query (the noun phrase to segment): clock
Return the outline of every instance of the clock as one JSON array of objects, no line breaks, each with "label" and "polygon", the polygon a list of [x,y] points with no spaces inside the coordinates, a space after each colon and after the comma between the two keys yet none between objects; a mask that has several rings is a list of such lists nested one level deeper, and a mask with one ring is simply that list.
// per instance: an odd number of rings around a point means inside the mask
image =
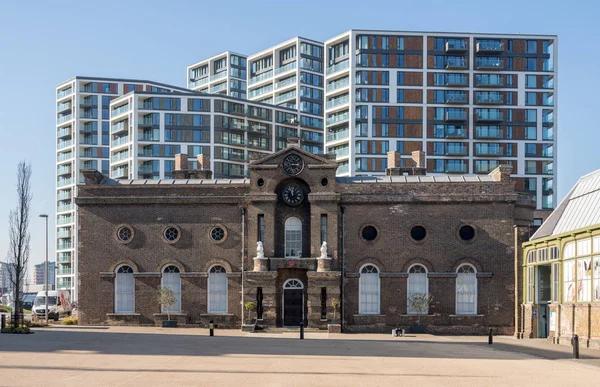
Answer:
[{"label": "clock", "polygon": [[290,206],[298,206],[303,202],[304,198],[304,192],[299,186],[292,184],[285,186],[282,192],[282,198],[285,203]]},{"label": "clock", "polygon": [[301,157],[295,154],[290,154],[284,158],[283,163],[283,168],[284,172],[288,175],[294,176],[299,174],[303,169],[304,165],[303,161]]}]

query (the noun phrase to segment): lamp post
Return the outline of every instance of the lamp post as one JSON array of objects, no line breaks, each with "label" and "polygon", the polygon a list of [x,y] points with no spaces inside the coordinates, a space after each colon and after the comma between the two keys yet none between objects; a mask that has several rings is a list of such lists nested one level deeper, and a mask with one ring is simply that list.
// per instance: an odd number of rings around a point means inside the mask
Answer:
[{"label": "lamp post", "polygon": [[48,275],[49,277],[48,268],[48,215],[46,214],[40,214],[39,217],[44,218],[45,218],[45,223],[46,231],[45,229],[46,241],[46,247],[45,268],[45,316],[46,324],[48,324]]}]

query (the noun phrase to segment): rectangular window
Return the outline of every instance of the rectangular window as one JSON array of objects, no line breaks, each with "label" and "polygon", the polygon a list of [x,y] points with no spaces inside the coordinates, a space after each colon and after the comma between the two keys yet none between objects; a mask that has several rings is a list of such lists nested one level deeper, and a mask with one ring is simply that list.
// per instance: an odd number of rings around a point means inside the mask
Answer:
[{"label": "rectangular window", "polygon": [[537,93],[533,92],[526,92],[525,95],[525,104],[529,106],[533,105],[537,105]]},{"label": "rectangular window", "polygon": [[321,287],[321,320],[327,320],[327,291],[326,287]]},{"label": "rectangular window", "polygon": [[526,61],[526,70],[529,71],[537,71],[537,59],[535,58],[527,58]]},{"label": "rectangular window", "polygon": [[575,260],[563,262],[563,302],[575,302],[576,289],[575,278]]},{"label": "rectangular window", "polygon": [[403,85],[405,84],[404,77],[405,72],[397,72],[397,85]]},{"label": "rectangular window", "polygon": [[525,122],[537,122],[537,111],[534,109],[529,109],[525,110]]},{"label": "rectangular window", "polygon": [[535,75],[526,75],[526,88],[537,88],[537,76]]},{"label": "rectangular window", "polygon": [[[530,140],[536,140],[537,136],[537,128],[534,126],[529,126],[525,127],[525,139]],[[535,152],[536,151],[532,152],[535,153]]]},{"label": "rectangular window", "polygon": [[552,300],[550,301],[558,303],[559,301],[559,283],[560,285],[559,276],[559,271],[560,263],[557,262],[552,264]]},{"label": "rectangular window", "polygon": [[404,101],[404,90],[402,89],[398,89],[397,92],[397,103],[403,103]]},{"label": "rectangular window", "polygon": [[265,223],[264,214],[259,214],[258,217],[258,236],[257,234],[258,241],[264,242],[264,237]]},{"label": "rectangular window", "polygon": [[591,258],[577,259],[577,302],[591,302],[591,275],[592,271],[591,264]]},{"label": "rectangular window", "polygon": [[529,266],[528,268],[527,266],[527,303],[533,303],[534,301],[534,268],[533,266]]},{"label": "rectangular window", "polygon": [[257,290],[256,302],[257,306],[257,319],[262,319],[263,317],[263,294],[262,287],[258,287]]},{"label": "rectangular window", "polygon": [[537,52],[537,41],[533,40],[528,40],[527,43],[526,52],[530,54],[536,54]]},{"label": "rectangular window", "polygon": [[320,231],[321,237],[321,244],[327,241],[328,229],[328,219],[327,214],[322,214],[321,217]]},{"label": "rectangular window", "polygon": [[591,254],[591,239],[587,238],[586,239],[578,240],[576,244],[576,255],[579,256],[587,255]]},{"label": "rectangular window", "polygon": [[600,301],[600,256],[596,256],[593,258],[594,260],[593,275],[593,286],[594,284],[593,297],[594,301]]}]

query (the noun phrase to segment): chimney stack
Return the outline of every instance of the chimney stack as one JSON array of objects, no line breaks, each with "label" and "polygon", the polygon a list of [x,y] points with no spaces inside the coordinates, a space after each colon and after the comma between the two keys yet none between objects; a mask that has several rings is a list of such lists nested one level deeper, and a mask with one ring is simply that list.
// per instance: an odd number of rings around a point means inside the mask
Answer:
[{"label": "chimney stack", "polygon": [[175,155],[175,165],[174,169],[177,171],[183,170],[187,170],[188,168],[188,156],[189,155],[180,153]]},{"label": "chimney stack", "polygon": [[510,177],[513,168],[512,165],[504,164],[502,164],[497,166],[497,167],[493,170],[488,174],[495,180],[493,181],[506,182],[510,182],[511,178]]},{"label": "chimney stack", "polygon": [[198,166],[198,170],[210,170],[210,156],[202,153],[197,155]]},{"label": "chimney stack", "polygon": [[395,151],[391,151],[387,153],[388,166],[386,169],[386,176],[402,176],[407,174],[410,175],[426,175],[425,160],[425,153],[421,151],[412,152],[412,155],[415,166],[406,166],[405,162],[409,159],[402,159],[400,152]]},{"label": "chimney stack", "polygon": [[415,167],[420,168],[426,168],[426,155],[424,151],[417,150],[412,152],[412,158],[415,163]]}]

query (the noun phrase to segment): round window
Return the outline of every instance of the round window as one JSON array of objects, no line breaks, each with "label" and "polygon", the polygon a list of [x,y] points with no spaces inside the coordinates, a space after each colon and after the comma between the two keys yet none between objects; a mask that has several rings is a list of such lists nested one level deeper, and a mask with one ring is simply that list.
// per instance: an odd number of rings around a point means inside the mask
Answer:
[{"label": "round window", "polygon": [[459,237],[464,241],[470,241],[474,239],[475,235],[475,230],[473,227],[468,225],[463,225],[459,230]]},{"label": "round window", "polygon": [[264,186],[264,179],[260,178],[257,181],[257,185],[260,187]]},{"label": "round window", "polygon": [[164,237],[166,241],[170,243],[174,243],[178,240],[180,236],[180,232],[179,229],[173,226],[169,226],[164,229],[163,234]]},{"label": "round window", "polygon": [[328,179],[326,178],[322,178],[321,182],[322,186],[327,186],[328,184]]},{"label": "round window", "polygon": [[426,229],[422,226],[414,226],[411,230],[410,234],[411,234],[412,239],[416,241],[420,241],[424,240],[427,234]]},{"label": "round window", "polygon": [[131,242],[134,236],[134,232],[132,227],[128,225],[122,225],[117,228],[116,235],[118,242],[125,244]]},{"label": "round window", "polygon": [[219,226],[216,226],[211,229],[210,234],[210,238],[215,242],[221,242],[225,240],[226,234],[225,229]]},{"label": "round window", "polygon": [[378,233],[377,229],[373,226],[365,226],[362,230],[361,234],[363,239],[367,241],[372,241],[376,239],[378,234]]}]

